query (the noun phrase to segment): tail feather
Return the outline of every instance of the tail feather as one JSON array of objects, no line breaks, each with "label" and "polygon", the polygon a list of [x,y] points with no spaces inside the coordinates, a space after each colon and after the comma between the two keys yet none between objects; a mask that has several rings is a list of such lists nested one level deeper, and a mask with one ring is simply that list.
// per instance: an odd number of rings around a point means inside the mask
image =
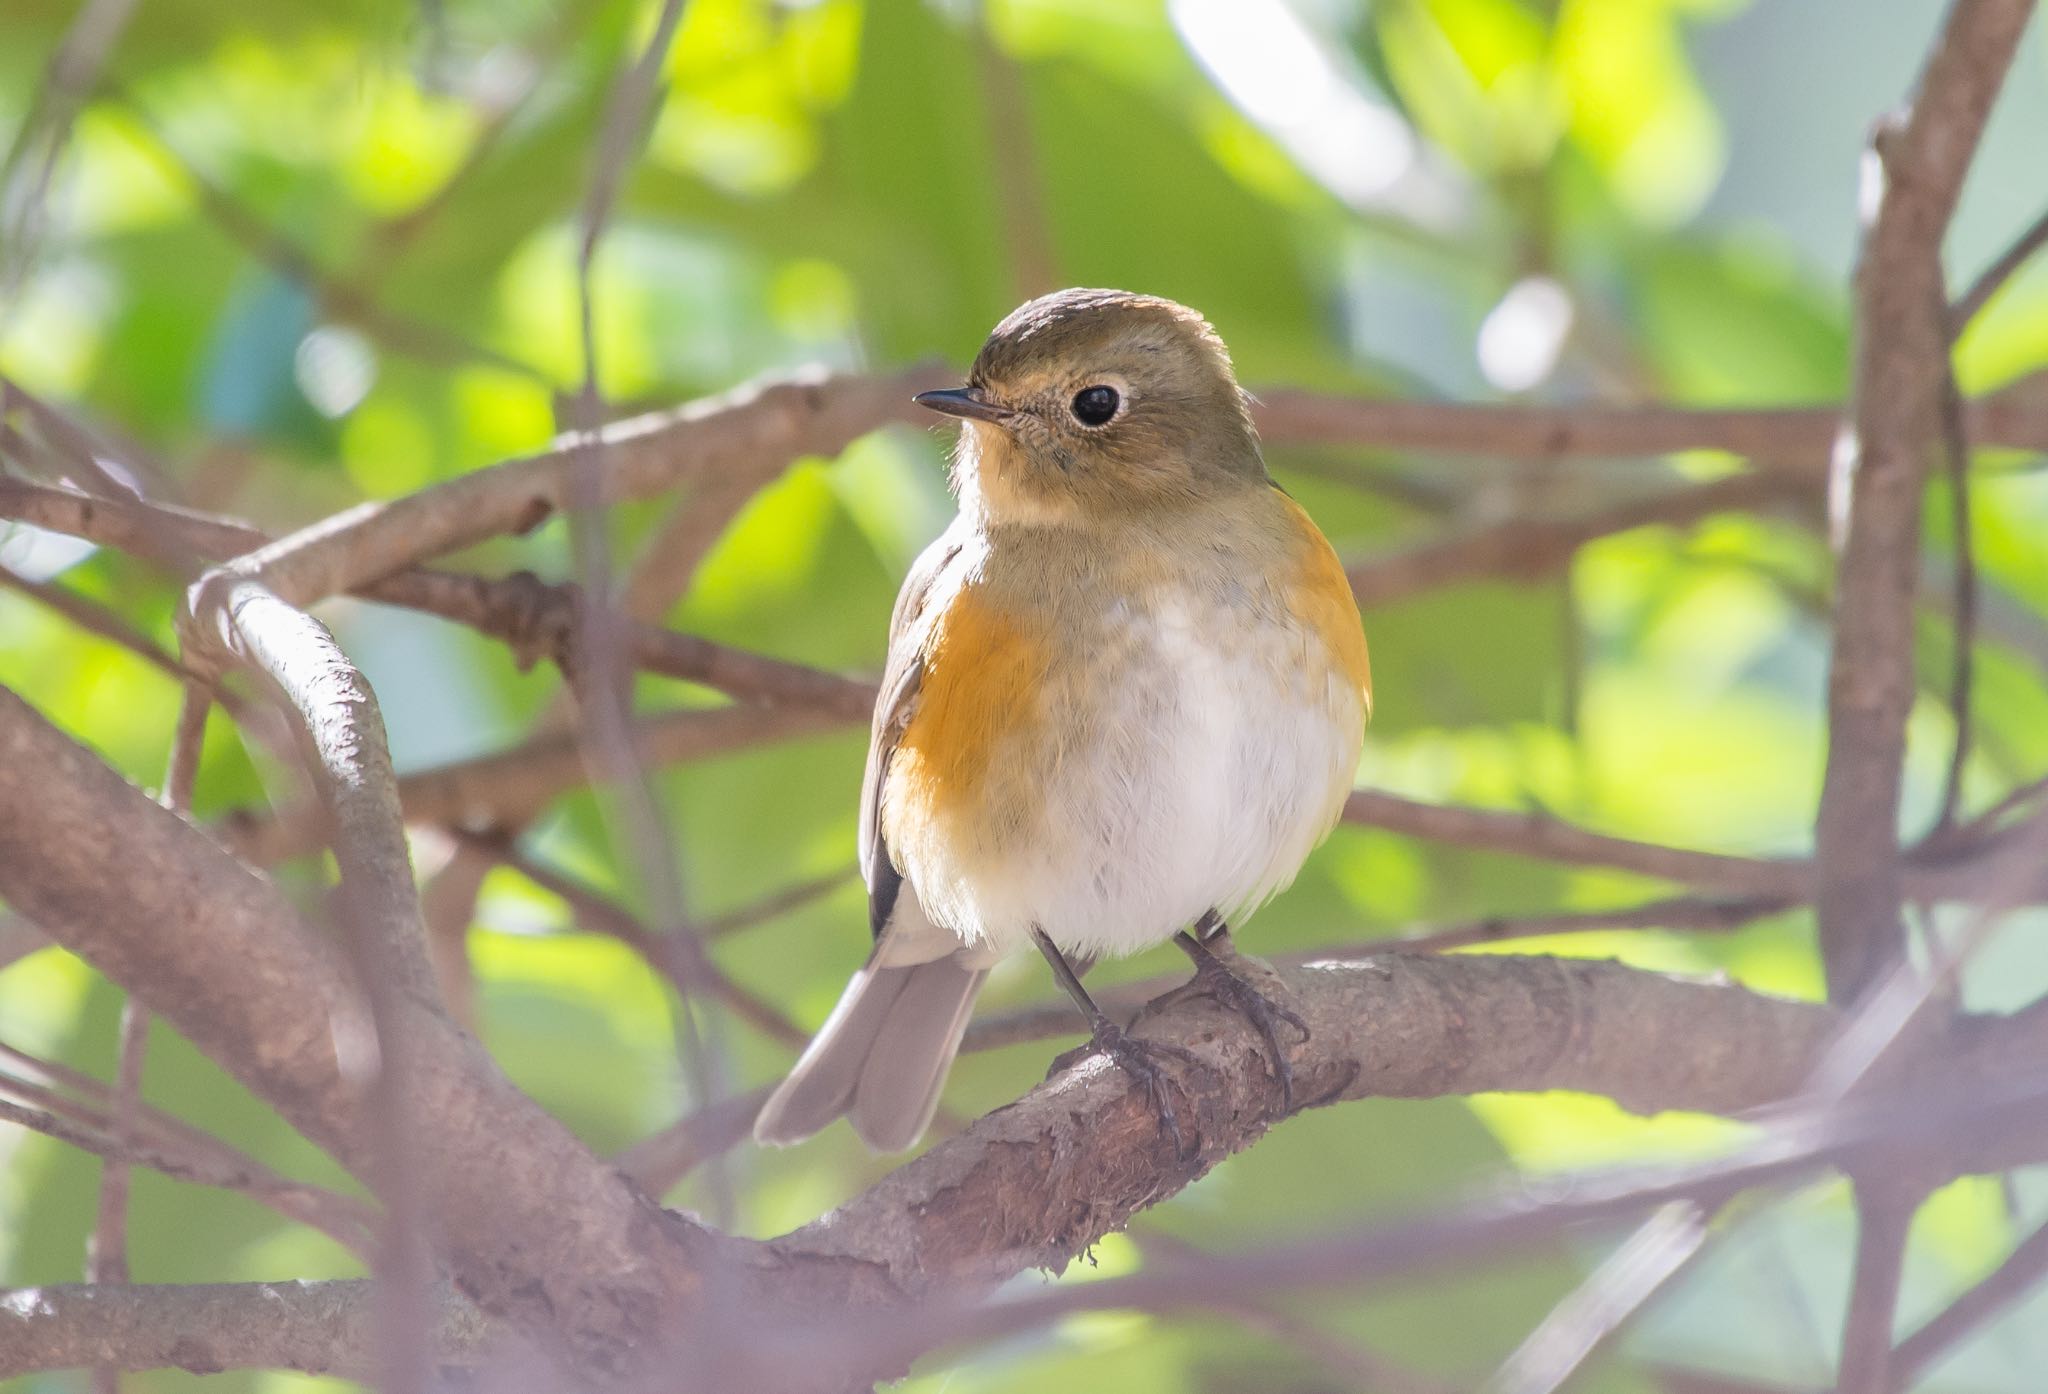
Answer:
[{"label": "tail feather", "polygon": [[856,973],[835,1008],[787,1078],[770,1097],[755,1121],[754,1136],[763,1144],[786,1145],[801,1141],[848,1112],[855,1130],[869,1146],[881,1151],[900,1151],[914,1144],[928,1125],[987,970],[967,967],[949,957],[904,967],[879,966],[873,961]]},{"label": "tail feather", "polygon": [[958,1051],[978,992],[987,975],[986,969],[968,969],[948,958],[907,970],[908,976],[870,1046],[849,1111],[853,1129],[872,1149],[889,1152],[906,1150],[922,1136],[932,1118],[952,1062]]}]

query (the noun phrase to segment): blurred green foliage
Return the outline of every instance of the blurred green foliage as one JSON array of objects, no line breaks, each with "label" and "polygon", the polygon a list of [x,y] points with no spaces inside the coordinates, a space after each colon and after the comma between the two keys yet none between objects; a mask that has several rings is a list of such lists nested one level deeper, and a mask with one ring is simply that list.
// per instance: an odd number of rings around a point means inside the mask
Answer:
[{"label": "blurred green foliage", "polygon": [[[618,403],[663,404],[813,361],[854,368],[969,356],[990,324],[1040,282],[1128,285],[1200,306],[1231,344],[1246,382],[1438,395],[1752,404],[1839,398],[1847,383],[1847,282],[1859,133],[1901,91],[1938,8],[1925,0],[1075,0],[691,0],[663,76],[663,98],[594,267],[601,386]],[[44,198],[10,204],[0,252],[0,371],[78,410],[157,466],[186,500],[284,528],[541,446],[582,374],[575,276],[577,221],[610,88],[654,24],[639,0],[288,0],[257,6],[142,0],[86,93]],[[1548,810],[1631,836],[1746,853],[1804,848],[1821,770],[1827,551],[1793,524],[1728,517],[1597,542],[1560,581],[1465,585],[1368,613],[1380,698],[1362,780],[1416,797]],[[1097,1250],[1066,1282],[1140,1264],[1150,1232],[1207,1248],[1333,1228],[1440,1200],[1510,1164],[1533,1170],[1720,1146],[1735,1124],[1628,1116],[1606,1101],[1559,1097],[1355,1105],[1301,1119]],[[793,467],[747,506],[668,619],[679,628],[824,666],[874,670],[898,576],[946,517],[941,432],[891,431]],[[683,1107],[668,994],[621,946],[573,933],[562,906],[503,871],[486,882],[471,942],[482,1034],[517,1079],[600,1148],[622,1147]],[[1584,1389],[1648,1390],[1632,1356],[1793,1381],[1826,1379],[1851,1250],[1844,1199],[1826,1190],[1756,1207]],[[691,914],[709,917],[850,864],[863,735],[849,732],[656,774]],[[1256,952],[1311,948],[1474,915],[1630,904],[1657,886],[1343,829],[1244,937]],[[1274,469],[1350,556],[1528,508],[1571,511],[1623,490],[1727,467],[1716,459],[1554,466],[1329,450],[1273,454]],[[929,1390],[1355,1388],[1294,1344],[1223,1323],[1101,1316],[983,1351],[905,1386]],[[2048,765],[2048,489],[2026,459],[1986,458],[1973,515],[1988,599],[1971,804]],[[339,603],[323,610],[378,687],[403,769],[515,742],[557,691],[553,672],[519,673],[500,647],[416,616]],[[1505,1355],[1594,1258],[1562,1247],[1511,1265],[1316,1302],[1306,1315],[1421,1370],[1467,1378]],[[0,592],[0,678],[145,786],[160,779],[176,698],[163,674],[10,592]],[[346,1254],[242,1200],[144,1175],[136,1183],[134,1271],[153,1283],[349,1273]],[[77,1277],[98,1166],[43,1138],[0,1130],[0,1282]],[[852,886],[718,944],[725,968],[808,1024],[820,1020],[864,949],[860,895]],[[88,968],[52,950],[0,971],[0,1036],[110,1075],[117,997]],[[1819,994],[1809,918],[1788,913],[1729,937],[1607,933],[1537,946]],[[2038,32],[2026,48],[1951,249],[1966,275],[2033,209],[2048,72]],[[1988,1269],[2044,1197],[2023,1177],[2015,1211],[1989,1182],[1952,1186],[1923,1217],[1907,1282],[1910,1319]],[[885,1172],[841,1128],[794,1152],[734,1154],[739,1228],[764,1235],[802,1223]],[[290,1172],[344,1185],[328,1162],[162,1027],[147,1095]],[[109,604],[168,646],[178,587],[141,563],[19,532],[0,538],[0,561]],[[47,132],[44,74],[78,7],[70,0],[10,0],[0,12],[0,128],[32,155]],[[1965,387],[1982,392],[2048,360],[2048,274],[2011,285],[1960,346]],[[565,799],[529,836],[535,854],[631,901],[641,897],[596,798]],[[1950,1363],[1941,1389],[2019,1392],[2048,1364],[2048,1306],[2037,1299]],[[1948,623],[1930,608],[1905,818],[1926,826],[1948,750]],[[216,717],[200,782],[201,816],[289,792],[290,780]],[[947,1107],[972,1116],[1032,1083],[1051,1052],[1041,1044],[963,1060]],[[2048,979],[2039,925],[2007,931],[1970,991],[2003,1006]],[[479,569],[570,574],[566,538],[556,528],[467,557]],[[788,1052],[722,1020],[738,1084],[773,1078]],[[1045,996],[1042,971],[1020,962],[998,972],[990,1008]],[[625,557],[661,512],[639,506],[613,520]],[[1946,499],[1930,498],[1929,550],[1947,568]],[[299,1377],[228,1374],[212,1387],[297,1389]],[[644,707],[704,699],[648,680]],[[1150,956],[1102,977],[1166,971]]]}]

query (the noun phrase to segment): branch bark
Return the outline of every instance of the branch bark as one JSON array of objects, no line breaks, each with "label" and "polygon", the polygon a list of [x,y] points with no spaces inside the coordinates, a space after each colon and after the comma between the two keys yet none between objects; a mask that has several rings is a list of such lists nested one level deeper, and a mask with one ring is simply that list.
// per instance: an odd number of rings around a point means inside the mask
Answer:
[{"label": "branch bark", "polygon": [[[190,557],[224,562],[272,542],[268,534],[235,520],[127,497],[102,497],[0,476],[0,518],[16,519],[138,555],[182,573]],[[546,582],[523,570],[496,579],[417,566],[353,589],[360,598],[431,614],[502,640],[522,664],[545,658],[563,666],[573,662],[573,620],[580,604],[574,585]],[[644,671],[697,683],[743,701],[818,708],[865,722],[873,702],[872,686],[851,678],[741,650],[643,621],[624,626],[624,640],[634,663]],[[26,590],[78,622],[140,652],[145,659],[177,675],[184,671],[176,658],[141,648],[80,598],[53,587],[0,576],[0,583]]]},{"label": "branch bark", "polygon": [[[531,819],[561,794],[588,783],[589,772],[573,734],[558,731],[492,754],[423,770],[399,778],[396,787],[404,819],[414,824],[447,824],[464,829],[484,829]],[[845,718],[804,709],[780,709],[745,705],[711,709],[673,711],[638,717],[632,725],[635,747],[651,765],[669,765],[707,758],[776,740],[794,738],[850,726]],[[243,812],[229,815],[225,833],[239,855],[265,866],[318,848],[327,836],[322,810],[310,804],[284,808],[274,817]]]},{"label": "branch bark", "polygon": [[1830,681],[1827,770],[1816,828],[1817,857],[1823,869],[1817,901],[1820,939],[1832,997],[1846,1002],[1870,988],[1903,952],[1897,829],[1906,721],[1915,693],[1913,630],[1922,494],[1941,436],[1950,336],[1940,251],[1966,172],[2030,11],[2030,0],[1955,0],[1906,114],[1879,127],[1865,163],[1866,179],[1878,181],[1876,206],[1856,271],[1855,387],[1841,463],[1850,472],[1847,531],[1839,570]]},{"label": "branch bark", "polygon": [[[130,1371],[173,1367],[199,1374],[246,1368],[275,1368],[366,1379],[375,1372],[377,1347],[370,1280],[321,1282],[167,1285],[56,1285],[0,1293],[0,1370],[13,1375],[105,1363]],[[458,1358],[480,1345],[487,1325],[473,1307],[459,1301],[443,1301],[435,1332],[441,1353]]]},{"label": "branch bark", "polygon": [[[360,1069],[343,1059],[366,1043],[366,1003],[338,956],[304,927],[280,893],[227,855],[196,828],[155,804],[9,693],[0,690],[0,893],[64,944],[136,994],[314,1141],[363,1177],[377,1172]],[[422,1136],[419,1184],[436,1225],[439,1250],[465,1291],[483,1307],[594,1369],[617,1368],[650,1339],[657,1314],[684,1310],[699,1287],[701,1231],[660,1210],[511,1084],[473,1037],[424,1005],[414,1013],[419,1045],[404,1081],[409,1113],[438,1119]]]},{"label": "branch bark", "polygon": [[[722,1241],[752,1311],[801,1310],[826,1327],[876,1322],[893,1361],[890,1313],[908,1314],[908,1344],[946,1338],[952,1328],[922,1320],[916,1309],[932,1303],[951,1313],[1029,1268],[1060,1268],[1098,1238],[1262,1137],[1277,1118],[1281,1097],[1255,1034],[1238,1016],[1200,995],[1172,994],[1139,1017],[1140,1035],[1189,1049],[1200,1063],[1163,1062],[1194,1154],[1175,1155],[1142,1088],[1100,1057],[1085,1054],[1009,1107],[989,1114],[817,1222],[770,1242]],[[1641,1113],[1673,1108],[1750,1116],[1798,1088],[1841,1016],[1827,1007],[1593,961],[1475,955],[1310,964],[1278,970],[1275,985],[1310,1022],[1311,1036],[1291,1048],[1299,1109],[1367,1097],[1424,1098],[1481,1091],[1571,1089],[1604,1094]],[[1964,1021],[1956,1055],[1919,1063],[1932,1073],[1907,1103],[1877,1095],[1818,1133],[1792,1115],[1785,1133],[1719,1162],[1638,1185],[1615,1181],[1529,1196],[1498,1218],[1511,1232],[1553,1231],[1570,1217],[1623,1216],[1693,1194],[1691,1175],[1709,1198],[1821,1164],[1838,1148],[1906,1129],[1922,1144],[1953,1134],[1970,1147],[1978,1141],[1928,1100],[1949,1100],[1976,1121],[2014,1115],[2013,1102],[1978,1085],[2036,1081],[2048,1057],[2048,1012]],[[91,1329],[111,1322],[71,1288],[0,1295],[0,1333],[0,1376],[35,1370],[32,1352],[93,1350]],[[1444,1249],[1413,1245],[1411,1231],[1444,1237],[1451,1222],[1439,1216],[1392,1232],[1348,1258],[1359,1274],[1419,1262]],[[347,1306],[328,1310],[332,1329],[360,1333],[370,1296],[361,1284],[310,1284]],[[251,1364],[303,1360],[297,1309],[286,1305],[271,1350],[251,1349]],[[1688,1023],[1697,1051],[1660,1050],[1674,1020]],[[330,1370],[358,1369],[364,1347],[329,1348]],[[273,1301],[270,1289],[247,1285],[236,1319]],[[1482,1236],[1459,1228],[1455,1236],[1471,1253]],[[471,1340],[449,1348],[458,1363],[477,1347]],[[142,1302],[133,1289],[108,1294],[110,1302]],[[775,1328],[794,1341],[807,1328]],[[1296,1281],[1329,1282],[1325,1270]],[[138,1346],[160,1359],[161,1342]]]},{"label": "branch bark", "polygon": [[[1344,821],[1450,845],[1577,865],[1601,866],[1733,895],[1797,902],[1811,899],[1818,881],[1817,861],[1795,858],[1750,857],[1666,846],[1600,833],[1548,815],[1435,804],[1370,790],[1357,790],[1346,800]],[[2023,886],[2028,897],[2042,893],[2045,878],[2027,870],[2032,853],[2019,825],[1978,837],[1971,846],[1954,840],[1905,861],[1904,885],[1920,898],[1967,898],[1997,881],[2007,891]]]},{"label": "branch bark", "polygon": [[[1363,398],[1282,388],[1259,391],[1254,416],[1264,440],[1271,445],[1352,445],[1384,449],[1528,459],[1625,458],[1714,449],[1749,458],[1764,466],[1803,470],[1826,457],[1840,429],[1841,410],[1829,405],[1705,409],[1668,406],[1616,407],[1585,405],[1472,404]],[[2048,426],[2048,410],[2024,392],[2005,391],[1976,400],[1967,408],[1971,437],[1986,444],[2039,449]]]}]

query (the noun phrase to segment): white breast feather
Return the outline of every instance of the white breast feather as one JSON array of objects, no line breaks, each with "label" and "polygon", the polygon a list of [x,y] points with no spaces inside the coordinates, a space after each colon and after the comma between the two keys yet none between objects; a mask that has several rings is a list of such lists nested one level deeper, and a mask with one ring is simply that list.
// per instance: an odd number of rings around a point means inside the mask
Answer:
[{"label": "white breast feather", "polygon": [[1125,680],[1089,724],[1093,740],[1064,752],[1046,791],[1046,817],[1039,836],[992,863],[916,867],[911,873],[934,917],[994,953],[1024,947],[1035,923],[1066,951],[1099,956],[1126,955],[1157,944],[1215,907],[1233,922],[1285,887],[1331,825],[1351,784],[1364,721],[1360,697],[1336,671],[1320,639],[1303,629],[1268,627],[1246,636],[1243,612],[1200,611],[1183,597],[1123,616],[1138,639]]}]

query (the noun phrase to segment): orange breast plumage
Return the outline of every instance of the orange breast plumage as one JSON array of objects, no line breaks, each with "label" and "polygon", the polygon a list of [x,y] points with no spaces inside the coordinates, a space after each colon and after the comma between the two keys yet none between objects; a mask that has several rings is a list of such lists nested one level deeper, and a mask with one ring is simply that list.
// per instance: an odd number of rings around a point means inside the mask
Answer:
[{"label": "orange breast plumage", "polygon": [[1368,646],[1349,579],[1332,546],[1297,502],[1282,495],[1287,511],[1299,534],[1300,548],[1287,592],[1289,607],[1309,630],[1322,640],[1330,657],[1352,687],[1359,692],[1365,713],[1371,713],[1372,685]]},{"label": "orange breast plumage", "polygon": [[1047,738],[1045,691],[1053,656],[1046,638],[990,602],[971,584],[945,597],[925,641],[924,670],[914,708],[892,763],[886,797],[892,845],[934,837],[968,845],[988,843],[1006,828],[1020,828],[1036,811],[1043,793],[1016,774],[1018,751]]},{"label": "orange breast plumage", "polygon": [[1094,955],[1129,953],[1164,939],[1208,910],[1244,914],[1286,885],[1335,820],[1357,763],[1369,676],[1363,632],[1335,555],[1291,501],[1254,531],[1274,544],[1260,557],[1148,548],[1181,563],[1140,568],[1129,552],[1103,548],[1090,563],[1045,558],[999,538],[933,596],[928,627],[909,637],[925,654],[920,688],[882,789],[881,818],[888,845],[932,923],[996,954],[1022,945],[1037,926],[1064,949]]}]

